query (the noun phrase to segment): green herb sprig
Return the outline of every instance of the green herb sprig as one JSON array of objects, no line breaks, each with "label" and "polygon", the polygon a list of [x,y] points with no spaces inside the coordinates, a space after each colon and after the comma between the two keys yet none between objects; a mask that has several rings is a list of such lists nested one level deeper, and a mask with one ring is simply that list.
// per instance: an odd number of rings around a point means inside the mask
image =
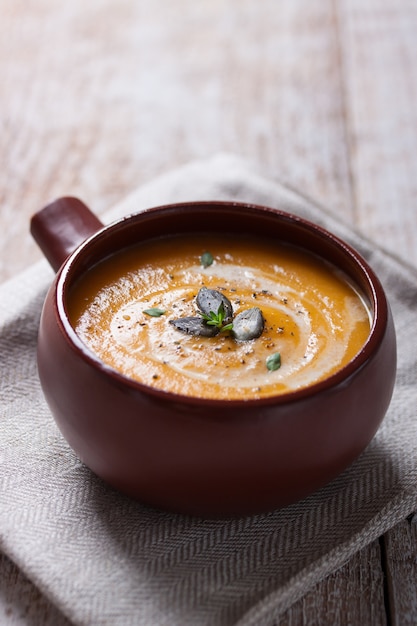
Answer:
[{"label": "green herb sprig", "polygon": [[221,302],[218,308],[217,313],[210,311],[208,315],[204,313],[200,312],[199,313],[205,321],[208,326],[214,326],[220,330],[220,332],[224,332],[233,329],[233,323],[224,324],[225,314],[225,308],[223,302]]}]

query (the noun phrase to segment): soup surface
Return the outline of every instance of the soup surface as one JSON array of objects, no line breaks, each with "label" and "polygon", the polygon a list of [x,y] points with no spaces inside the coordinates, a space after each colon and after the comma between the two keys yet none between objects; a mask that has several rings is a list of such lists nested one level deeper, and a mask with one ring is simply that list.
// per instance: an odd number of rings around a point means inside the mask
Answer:
[{"label": "soup surface", "polygon": [[[83,342],[106,363],[125,375],[148,385],[168,391],[198,397],[234,399],[265,397],[299,389],[326,378],[351,360],[366,342],[370,329],[370,315],[364,300],[343,274],[319,258],[293,247],[247,237],[196,234],[156,239],[125,250],[96,265],[73,287],[67,304],[71,322]],[[230,300],[234,315],[258,306],[264,319],[264,329],[259,337],[243,341],[235,338],[232,329],[222,331],[213,337],[197,336],[182,332],[171,322],[188,316],[199,317],[196,298],[202,286],[218,291]]]}]

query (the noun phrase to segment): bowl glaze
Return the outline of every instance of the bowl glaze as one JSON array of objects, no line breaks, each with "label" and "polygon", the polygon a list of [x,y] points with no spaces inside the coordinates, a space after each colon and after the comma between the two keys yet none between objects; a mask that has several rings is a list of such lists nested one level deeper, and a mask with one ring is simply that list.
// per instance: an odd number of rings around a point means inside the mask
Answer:
[{"label": "bowl glaze", "polygon": [[[350,246],[322,228],[296,216],[271,208],[232,202],[192,202],[153,208],[104,226],[82,202],[74,198],[60,198],[32,217],[31,232],[57,273],[46,298],[41,318],[38,343],[38,368],[42,388],[52,413],[63,435],[80,459],[105,482],[127,495],[157,508],[206,517],[236,516],[263,512],[286,506],[305,497],[331,481],[353,462],[374,437],[390,403],[396,374],[396,339],[390,307],[380,282],[365,260]],[[356,357],[335,374],[312,386],[276,397],[250,400],[211,400],[187,397],[154,389],[123,376],[102,362],[82,343],[69,322],[66,304],[71,285],[92,265],[123,247],[160,235],[204,230],[249,233],[290,243],[313,252],[343,270],[367,297],[372,315],[372,327],[368,340]]]}]

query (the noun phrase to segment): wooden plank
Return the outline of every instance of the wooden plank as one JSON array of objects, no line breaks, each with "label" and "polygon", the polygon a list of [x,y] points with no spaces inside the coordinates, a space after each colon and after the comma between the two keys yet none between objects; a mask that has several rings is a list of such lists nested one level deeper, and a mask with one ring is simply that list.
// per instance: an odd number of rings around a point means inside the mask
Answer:
[{"label": "wooden plank", "polygon": [[416,514],[398,525],[384,536],[385,546],[385,556],[389,597],[390,625],[395,626],[415,626],[417,618],[417,515]]},{"label": "wooden plank", "polygon": [[352,177],[356,209],[356,223],[377,241],[410,262],[417,266],[417,212],[416,208],[417,188],[417,76],[415,60],[417,56],[417,4],[412,0],[400,0],[394,3],[387,0],[339,0],[340,13],[339,18],[346,89],[346,95]]},{"label": "wooden plank", "polygon": [[359,625],[386,626],[387,620],[384,603],[383,578],[379,541],[375,541],[358,553],[342,568],[324,580],[285,613],[276,625],[283,626],[317,625],[324,626],[346,626]]},{"label": "wooden plank", "polygon": [[219,151],[230,151],[247,157],[262,167],[267,176],[281,177],[345,214],[350,207],[350,198],[338,61],[338,44],[332,0],[292,0],[255,2],[236,0],[226,3],[185,0],[158,3],[106,2],[92,0],[80,10],[80,2],[67,3],[64,10],[51,0],[45,0],[22,7],[11,0],[2,0],[2,27],[7,36],[0,39],[0,97],[3,125],[0,141],[0,202],[3,231],[8,234],[0,240],[0,281],[41,256],[27,232],[29,216],[51,199],[65,193],[79,195],[99,213],[150,177],[191,159],[208,156]]}]

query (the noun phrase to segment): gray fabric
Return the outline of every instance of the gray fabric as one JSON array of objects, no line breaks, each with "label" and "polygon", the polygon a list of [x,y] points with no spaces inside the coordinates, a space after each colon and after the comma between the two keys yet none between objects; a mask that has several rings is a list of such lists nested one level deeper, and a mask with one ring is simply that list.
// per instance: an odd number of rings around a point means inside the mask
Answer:
[{"label": "gray fabric", "polygon": [[318,493],[287,509],[264,515],[225,521],[201,520],[153,511],[111,490],[80,463],[60,435],[45,404],[38,382],[35,358],[36,334],[42,303],[53,273],[43,261],[0,288],[1,328],[0,528],[1,548],[75,624],[134,626],[271,625],[274,619],[318,581],[344,563],[353,553],[417,509],[417,425],[415,395],[416,348],[413,334],[417,327],[417,274],[338,221],[309,200],[275,182],[265,180],[234,156],[221,155],[209,160],[191,164],[158,179],[134,193],[106,216],[106,220],[153,205],[195,199],[234,199],[280,207],[318,222],[353,244],[368,259],[385,286],[393,308],[399,347],[398,378],[392,404],[379,432],[364,454],[341,476]]}]

